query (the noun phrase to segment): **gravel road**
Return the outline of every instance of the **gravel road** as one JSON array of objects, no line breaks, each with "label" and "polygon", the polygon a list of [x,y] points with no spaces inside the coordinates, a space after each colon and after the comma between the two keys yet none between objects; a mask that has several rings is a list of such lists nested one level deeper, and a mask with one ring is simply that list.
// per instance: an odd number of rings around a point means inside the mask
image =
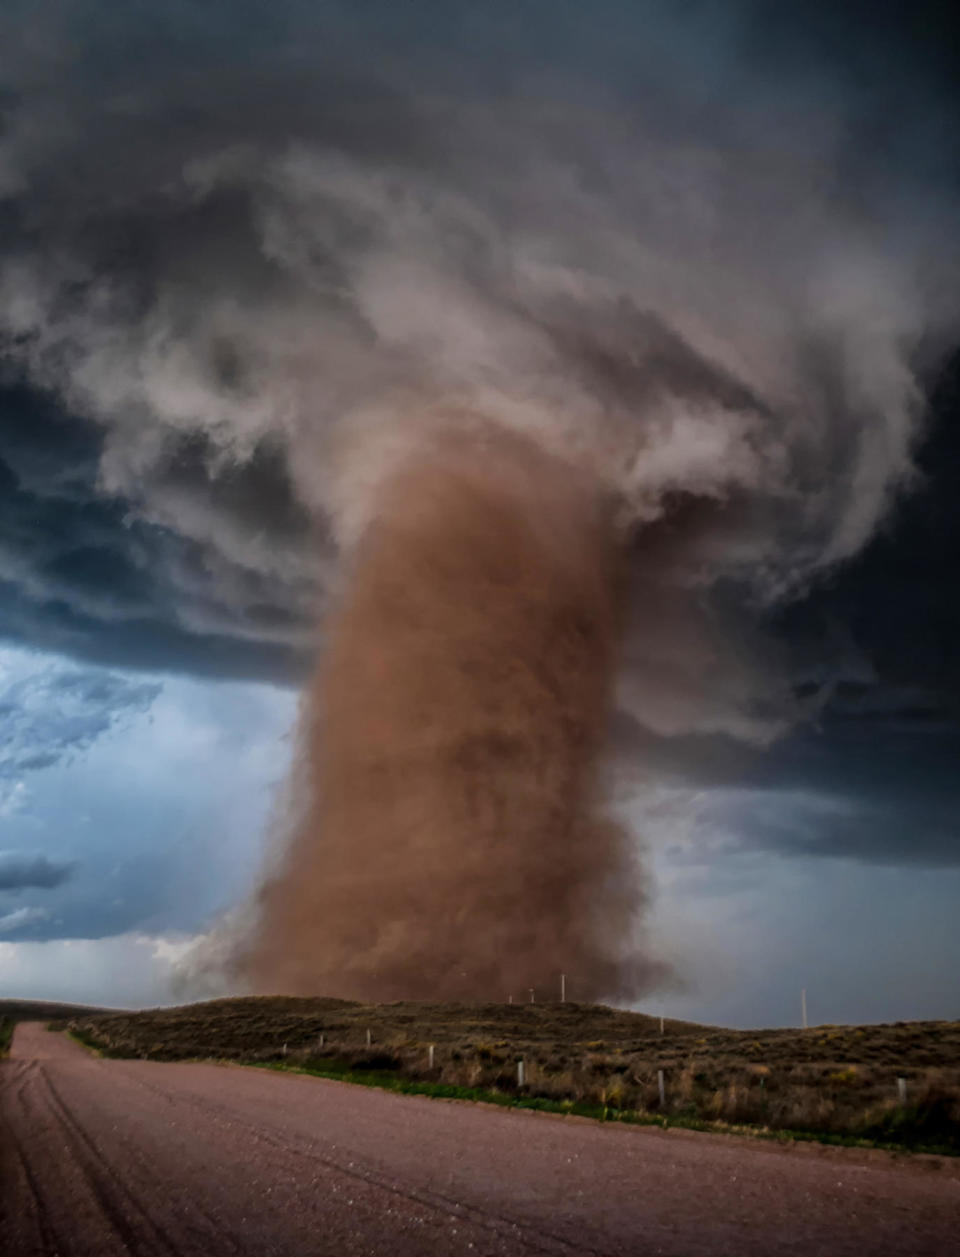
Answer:
[{"label": "gravel road", "polygon": [[216,1065],[99,1060],[68,1039],[29,1022],[17,1027],[10,1060],[0,1066],[0,1244],[6,1257],[111,1257],[115,1254],[279,1257],[375,1255],[612,1254],[647,1255],[754,1254],[948,1256],[960,1252],[960,1168],[952,1161],[897,1162],[880,1154],[783,1148],[758,1141],[631,1128],[386,1093],[336,1082]]}]

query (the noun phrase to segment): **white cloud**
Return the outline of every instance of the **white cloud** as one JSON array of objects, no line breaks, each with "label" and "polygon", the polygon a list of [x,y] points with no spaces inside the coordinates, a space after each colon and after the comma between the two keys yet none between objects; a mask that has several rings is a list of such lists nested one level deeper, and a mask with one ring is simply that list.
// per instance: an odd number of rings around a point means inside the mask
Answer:
[{"label": "white cloud", "polygon": [[8,933],[28,925],[49,919],[50,914],[46,908],[30,906],[24,906],[0,915],[0,933]]},{"label": "white cloud", "polygon": [[0,942],[0,988],[6,998],[37,999],[96,1004],[111,1007],[145,1007],[175,1002],[169,986],[175,960],[191,945],[189,938],[163,935],[125,934],[96,940],[59,939],[42,942]]},{"label": "white cloud", "polygon": [[7,782],[0,781],[0,818],[7,818],[23,810],[29,798],[29,791],[24,781],[15,779]]},{"label": "white cloud", "polygon": [[8,816],[22,807],[27,793],[23,776],[59,764],[89,749],[98,739],[121,722],[149,708],[163,688],[158,682],[121,675],[101,668],[80,668],[65,661],[22,649],[0,647],[0,812]]}]

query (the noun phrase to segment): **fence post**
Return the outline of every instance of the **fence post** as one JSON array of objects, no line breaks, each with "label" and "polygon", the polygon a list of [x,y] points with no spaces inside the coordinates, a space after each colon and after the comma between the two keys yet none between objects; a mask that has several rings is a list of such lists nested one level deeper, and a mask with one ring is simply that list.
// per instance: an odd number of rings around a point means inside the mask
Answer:
[{"label": "fence post", "polygon": [[901,1105],[906,1105],[907,1099],[907,1081],[905,1077],[897,1077],[898,1098]]},{"label": "fence post", "polygon": [[322,1031],[319,1036],[319,1047],[321,1050],[324,1048],[325,1038],[324,1034]]},{"label": "fence post", "polygon": [[661,1109],[665,1107],[666,1103],[665,1076],[663,1069],[658,1069],[657,1074],[659,1101]]},{"label": "fence post", "polygon": [[435,1060],[435,1045],[431,1043],[428,1049],[428,1066],[431,1070],[434,1068]]},{"label": "fence post", "polygon": [[371,1030],[368,1028],[366,1032],[366,1044],[368,1048],[372,1045],[372,1039]]},{"label": "fence post", "polygon": [[523,1058],[519,1058],[517,1062],[517,1082],[518,1088],[523,1088],[525,1084],[525,1068]]},{"label": "fence post", "polygon": [[287,1051],[288,1049],[286,1041],[282,1047],[282,1056],[285,1058],[287,1055]]}]

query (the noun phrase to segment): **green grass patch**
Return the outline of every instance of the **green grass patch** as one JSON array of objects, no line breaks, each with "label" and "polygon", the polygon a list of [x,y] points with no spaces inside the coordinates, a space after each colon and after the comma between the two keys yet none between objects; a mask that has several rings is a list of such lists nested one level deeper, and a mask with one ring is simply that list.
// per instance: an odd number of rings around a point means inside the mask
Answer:
[{"label": "green grass patch", "polygon": [[947,1144],[879,1140],[841,1134],[789,1129],[772,1130],[750,1125],[711,1121],[687,1114],[657,1114],[573,1101],[557,1101],[542,1097],[409,1079],[385,1071],[357,1070],[332,1064],[321,1066],[287,1064],[282,1061],[263,1062],[227,1062],[266,1070],[312,1076],[404,1094],[488,1104],[509,1108],[583,1117],[601,1122],[684,1130],[766,1139],[781,1143],[808,1142],[851,1148],[950,1156],[960,1155],[960,1150]]},{"label": "green grass patch", "polygon": [[54,1031],[62,1031],[71,1039],[98,1056],[116,1059],[130,1059],[130,1054],[126,1052],[113,1050],[103,1045],[91,1034],[82,1028],[72,1027],[64,1030],[62,1026],[52,1022],[47,1028]]}]

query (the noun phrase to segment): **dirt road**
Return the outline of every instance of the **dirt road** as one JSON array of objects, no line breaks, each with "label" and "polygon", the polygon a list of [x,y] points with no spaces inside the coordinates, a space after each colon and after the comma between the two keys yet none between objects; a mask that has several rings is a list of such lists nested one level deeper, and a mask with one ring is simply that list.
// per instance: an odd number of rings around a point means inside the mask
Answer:
[{"label": "dirt road", "polygon": [[299,1076],[212,1065],[98,1060],[65,1037],[26,1023],[17,1028],[10,1061],[0,1065],[0,1247],[6,1257],[111,1257],[115,1254],[286,1257],[528,1254],[712,1254],[937,1255],[960,1253],[960,1172],[952,1162],[931,1170],[856,1154],[785,1150],[761,1142],[616,1127],[394,1094]]}]

